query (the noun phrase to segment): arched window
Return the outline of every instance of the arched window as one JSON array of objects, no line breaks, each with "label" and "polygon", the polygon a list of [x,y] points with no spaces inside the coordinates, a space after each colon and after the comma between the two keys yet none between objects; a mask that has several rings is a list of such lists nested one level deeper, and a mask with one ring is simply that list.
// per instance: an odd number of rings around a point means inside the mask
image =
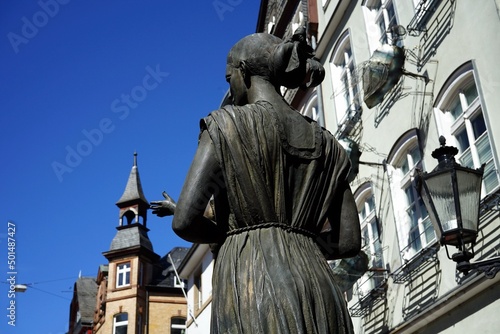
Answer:
[{"label": "arched window", "polygon": [[354,77],[355,66],[355,62],[351,46],[350,36],[347,30],[339,40],[333,52],[330,62],[330,66],[332,74],[332,84],[334,88],[334,102],[335,106],[337,123],[340,126],[349,123],[351,119],[357,117],[360,109],[360,102],[359,89],[356,81]]},{"label": "arched window", "polygon": [[455,145],[459,150],[458,161],[461,165],[473,168],[478,168],[485,163],[482,192],[483,196],[488,194],[497,189],[499,185],[498,169],[492,152],[489,131],[484,116],[478,87],[474,78],[474,70],[471,62],[468,62],[455,71],[447,81],[439,94],[435,104],[435,115],[439,133],[446,137],[448,145]]},{"label": "arched window", "polygon": [[314,91],[307,99],[306,103],[303,106],[300,112],[302,114],[312,119],[317,122],[322,126],[324,126],[323,117],[318,105],[318,97],[316,92]]},{"label": "arched window", "polygon": [[113,334],[127,334],[128,320],[128,314],[126,313],[119,313],[114,316],[113,323]]},{"label": "arched window", "polygon": [[367,254],[369,259],[368,268],[373,270],[369,273],[365,274],[358,282],[358,290],[363,296],[367,294],[373,289],[377,287],[384,279],[383,269],[385,268],[382,251],[378,222],[375,209],[375,200],[372,190],[371,183],[368,182],[361,185],[354,194],[359,216],[362,239],[362,250]]},{"label": "arched window", "polygon": [[186,330],[186,318],[182,317],[175,317],[171,318],[171,327],[170,334],[185,334]]},{"label": "arched window", "polygon": [[[366,0],[363,5],[363,10],[365,18],[365,22],[370,50],[372,53],[379,47],[384,44],[391,44],[394,36],[392,36],[390,28],[398,25],[398,22],[394,5],[395,1],[391,0]],[[399,40],[395,45],[402,46],[402,42]]]},{"label": "arched window", "polygon": [[401,136],[393,147],[388,158],[388,162],[387,169],[390,182],[391,192],[398,235],[399,246],[403,260],[409,260],[423,248],[435,239],[435,233],[429,218],[425,206],[416,189],[415,180],[416,167],[422,169],[421,152],[416,128],[412,129]]}]

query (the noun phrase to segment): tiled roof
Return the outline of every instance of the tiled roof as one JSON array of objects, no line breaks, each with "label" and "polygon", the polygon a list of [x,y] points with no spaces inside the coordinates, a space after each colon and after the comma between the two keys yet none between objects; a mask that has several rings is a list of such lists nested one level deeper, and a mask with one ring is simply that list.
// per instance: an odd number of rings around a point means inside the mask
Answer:
[{"label": "tiled roof", "polygon": [[80,315],[82,323],[93,323],[94,310],[96,303],[97,289],[98,287],[95,278],[89,277],[81,277],[75,282],[75,287],[77,295]]},{"label": "tiled roof", "polygon": [[[174,247],[171,251],[161,258],[157,264],[158,270],[153,280],[151,285],[157,286],[168,287],[174,287],[174,280],[175,276],[174,267],[178,268],[180,264],[188,252],[190,248],[182,247]],[[174,266],[173,267],[170,258],[171,257]]]},{"label": "tiled roof", "polygon": [[133,226],[128,224],[127,228],[118,229],[117,233],[111,242],[110,251],[129,248],[139,246],[143,247],[153,252],[153,247],[151,242],[148,237],[146,228],[141,227],[143,226],[138,224]]}]

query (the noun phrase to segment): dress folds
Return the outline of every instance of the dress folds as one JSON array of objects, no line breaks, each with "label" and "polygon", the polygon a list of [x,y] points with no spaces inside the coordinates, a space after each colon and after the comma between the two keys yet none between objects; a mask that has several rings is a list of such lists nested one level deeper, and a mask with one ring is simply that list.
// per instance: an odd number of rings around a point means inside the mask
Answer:
[{"label": "dress folds", "polygon": [[225,185],[223,193],[229,203],[224,214],[219,214],[216,195],[216,221],[227,229],[227,237],[218,250],[213,271],[212,310],[211,333],[270,333],[274,334],[303,333],[352,333],[352,325],[343,295],[337,287],[329,266],[315,241],[315,236],[321,231],[339,182],[346,179],[350,165],[344,150],[331,134],[313,121],[292,110],[275,110],[271,104],[260,101],[246,106],[228,106],[213,112],[201,121],[201,129],[208,132],[214,145],[217,159],[220,165]]}]

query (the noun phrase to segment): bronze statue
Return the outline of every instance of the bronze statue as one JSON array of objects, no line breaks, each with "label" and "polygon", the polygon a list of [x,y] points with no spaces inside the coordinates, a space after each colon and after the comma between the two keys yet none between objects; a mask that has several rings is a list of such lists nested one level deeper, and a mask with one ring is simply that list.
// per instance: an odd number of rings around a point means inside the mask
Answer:
[{"label": "bronze statue", "polygon": [[162,216],[175,213],[172,222],[174,231],[183,239],[196,243],[212,243],[218,245],[213,274],[211,333],[352,333],[352,325],[343,295],[338,288],[325,257],[331,259],[354,256],[360,251],[360,234],[357,210],[347,179],[350,163],[345,151],[329,132],[310,119],[301,115],[288,104],[280,94],[280,86],[293,87],[318,85],[324,77],[323,67],[313,58],[313,52],[306,42],[304,29],[300,29],[290,40],[284,41],[270,34],[259,33],[247,36],[234,45],[228,55],[226,75],[234,104],[214,111],[201,121],[199,145],[177,204],[164,193],[165,200],[152,203],[153,213]]}]

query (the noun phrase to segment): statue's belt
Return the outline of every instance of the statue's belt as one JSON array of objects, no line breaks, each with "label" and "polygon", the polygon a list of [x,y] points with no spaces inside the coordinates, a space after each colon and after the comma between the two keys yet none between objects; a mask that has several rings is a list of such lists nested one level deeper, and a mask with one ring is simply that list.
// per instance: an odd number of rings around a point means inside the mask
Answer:
[{"label": "statue's belt", "polygon": [[291,226],[283,223],[275,222],[266,222],[268,223],[263,223],[239,228],[231,230],[227,232],[227,236],[234,235],[253,230],[269,228],[280,228],[288,232],[292,232],[302,234],[311,237],[316,238],[317,234],[305,229],[298,227]]}]

